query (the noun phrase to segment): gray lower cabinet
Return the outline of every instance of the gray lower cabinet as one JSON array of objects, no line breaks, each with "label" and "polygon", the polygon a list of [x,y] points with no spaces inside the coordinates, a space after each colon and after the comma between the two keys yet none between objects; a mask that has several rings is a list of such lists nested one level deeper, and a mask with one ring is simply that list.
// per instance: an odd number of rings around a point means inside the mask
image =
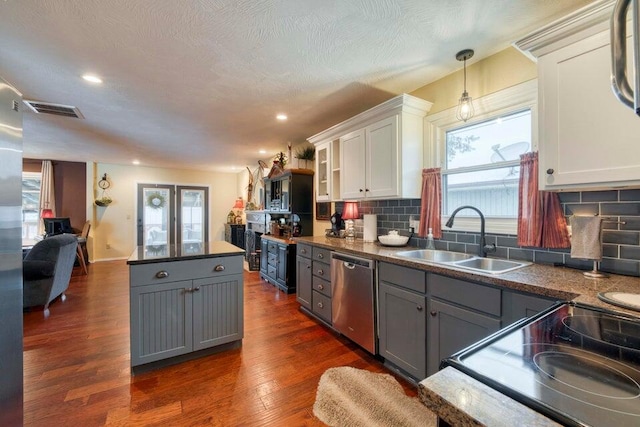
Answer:
[{"label": "gray lower cabinet", "polygon": [[425,309],[426,305],[426,296],[384,282],[380,282],[378,288],[378,301],[379,353],[384,358],[417,379],[422,379],[426,377],[426,350],[427,346]]},{"label": "gray lower cabinet", "polygon": [[135,265],[130,265],[130,309],[131,365],[133,367],[240,340],[243,338],[243,292],[242,255],[235,256]]},{"label": "gray lower cabinet", "polygon": [[441,360],[492,334],[501,328],[501,289],[436,274],[429,273],[427,277],[429,289],[428,343],[427,356],[427,374],[430,375],[438,371]]},{"label": "gray lower cabinet", "polygon": [[307,245],[298,243],[297,247],[296,266],[296,299],[304,308],[311,310],[312,306],[312,276],[311,247]]},{"label": "gray lower cabinet", "polygon": [[440,361],[499,330],[501,323],[500,319],[466,309],[441,301],[431,298],[429,302],[428,334],[429,338],[427,353],[428,376],[436,373],[439,369]]},{"label": "gray lower cabinet", "polygon": [[332,319],[332,308],[331,268],[330,263],[331,255],[331,251],[323,248],[312,247],[312,313],[331,325]]},{"label": "gray lower cabinet", "polygon": [[535,295],[519,293],[505,290],[502,297],[502,309],[503,313],[502,322],[502,326],[505,327],[521,319],[530,317],[550,307],[556,303],[556,300]]}]

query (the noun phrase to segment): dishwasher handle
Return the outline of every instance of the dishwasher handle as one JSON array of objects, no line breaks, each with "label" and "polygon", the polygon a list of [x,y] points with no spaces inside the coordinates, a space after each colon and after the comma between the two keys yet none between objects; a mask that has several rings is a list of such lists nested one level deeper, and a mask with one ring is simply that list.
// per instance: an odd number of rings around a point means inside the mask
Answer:
[{"label": "dishwasher handle", "polygon": [[357,266],[364,267],[368,269],[373,269],[374,264],[372,260],[365,259],[339,253],[333,252],[331,256],[332,261],[341,261],[346,268],[353,269]]}]

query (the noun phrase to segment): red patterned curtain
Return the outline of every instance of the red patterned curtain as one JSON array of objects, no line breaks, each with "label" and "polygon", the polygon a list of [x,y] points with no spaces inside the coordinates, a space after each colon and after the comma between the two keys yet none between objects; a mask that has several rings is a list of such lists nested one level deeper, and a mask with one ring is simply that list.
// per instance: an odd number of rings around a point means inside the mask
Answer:
[{"label": "red patterned curtain", "polygon": [[518,222],[517,241],[519,246],[541,247],[548,248],[566,248],[571,245],[566,227],[566,221],[560,203],[558,194],[551,192],[542,192],[538,190],[538,152],[534,152],[521,155],[520,169]]},{"label": "red patterned curtain", "polygon": [[432,228],[434,238],[442,238],[441,221],[441,207],[442,199],[441,168],[432,168],[430,169],[423,169],[422,176],[422,186],[421,205],[420,224],[418,236],[425,237],[428,232],[428,228]]},{"label": "red patterned curtain", "polygon": [[542,238],[541,246],[545,248],[566,248],[570,247],[570,240],[567,228],[566,219],[557,193],[553,192],[542,191],[543,215]]}]

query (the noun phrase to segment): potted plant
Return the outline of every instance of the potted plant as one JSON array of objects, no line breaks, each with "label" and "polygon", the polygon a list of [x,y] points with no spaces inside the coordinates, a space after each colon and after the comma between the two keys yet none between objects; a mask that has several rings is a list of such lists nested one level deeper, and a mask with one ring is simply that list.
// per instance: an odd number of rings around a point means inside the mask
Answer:
[{"label": "potted plant", "polygon": [[307,169],[307,162],[315,160],[315,147],[311,146],[306,146],[308,147],[304,147],[297,150],[295,156],[298,160],[304,160],[305,162],[305,169]]},{"label": "potted plant", "polygon": [[112,203],[112,199],[108,196],[103,196],[99,199],[97,199],[96,198],[95,203],[97,206],[105,207],[111,204]]}]

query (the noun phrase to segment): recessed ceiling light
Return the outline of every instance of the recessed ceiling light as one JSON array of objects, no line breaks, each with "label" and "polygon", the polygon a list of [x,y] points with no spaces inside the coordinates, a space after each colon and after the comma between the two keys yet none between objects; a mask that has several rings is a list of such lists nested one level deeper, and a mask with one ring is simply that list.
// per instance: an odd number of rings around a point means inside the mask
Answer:
[{"label": "recessed ceiling light", "polygon": [[138,160],[134,160],[133,159],[132,164],[137,165],[141,164],[140,163],[140,161]]},{"label": "recessed ceiling light", "polygon": [[83,79],[89,82],[99,84],[103,82],[102,79],[95,75],[90,74],[86,74],[82,76]]},{"label": "recessed ceiling light", "polygon": [[288,119],[287,115],[283,113],[280,113],[276,115],[277,120],[282,121],[284,121]]},{"label": "recessed ceiling light", "polygon": [[266,150],[262,149],[260,149],[259,152],[259,154],[266,154]]}]

